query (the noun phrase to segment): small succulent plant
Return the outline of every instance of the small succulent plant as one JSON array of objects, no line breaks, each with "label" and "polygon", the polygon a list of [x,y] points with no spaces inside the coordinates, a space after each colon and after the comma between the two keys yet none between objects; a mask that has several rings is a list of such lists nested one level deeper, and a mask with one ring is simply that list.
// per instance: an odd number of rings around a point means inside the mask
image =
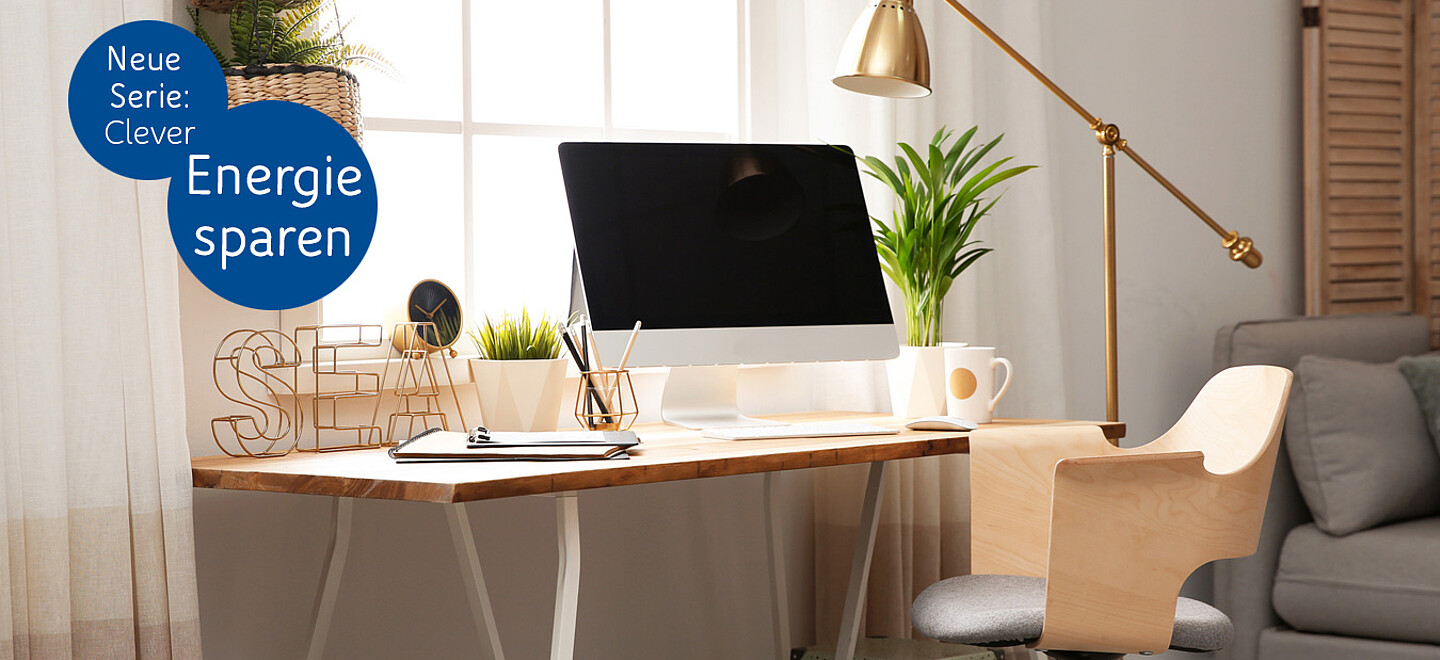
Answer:
[{"label": "small succulent plant", "polygon": [[533,319],[527,309],[523,309],[517,314],[504,313],[498,321],[486,316],[484,323],[467,332],[481,358],[494,360],[553,359],[559,356],[561,344],[559,323],[542,314],[538,319]]}]

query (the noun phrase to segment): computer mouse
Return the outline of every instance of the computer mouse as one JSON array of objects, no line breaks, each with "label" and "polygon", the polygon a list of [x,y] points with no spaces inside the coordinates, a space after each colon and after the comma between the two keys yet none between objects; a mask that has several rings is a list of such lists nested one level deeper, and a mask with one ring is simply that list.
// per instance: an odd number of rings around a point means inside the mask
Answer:
[{"label": "computer mouse", "polygon": [[932,416],[914,420],[906,424],[907,428],[918,430],[957,431],[970,431],[978,428],[978,424],[972,421],[957,417],[947,416]]}]

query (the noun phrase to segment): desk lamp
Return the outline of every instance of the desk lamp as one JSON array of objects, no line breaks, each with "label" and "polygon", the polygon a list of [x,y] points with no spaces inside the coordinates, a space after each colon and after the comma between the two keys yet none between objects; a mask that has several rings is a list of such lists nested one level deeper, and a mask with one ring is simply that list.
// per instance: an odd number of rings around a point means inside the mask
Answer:
[{"label": "desk lamp", "polygon": [[[1118,150],[1127,156],[1220,236],[1232,259],[1254,269],[1261,265],[1262,257],[1250,238],[1226,230],[1134,151],[1121,136],[1119,128],[1092,115],[965,7],[956,0],[944,0],[956,11],[1087,122],[1102,146],[1104,209],[1103,219],[1105,287],[1106,395],[1108,421],[1118,421],[1115,249],[1115,208],[1114,155]],[[928,52],[923,31],[911,0],[880,0],[871,3],[856,22],[842,50],[833,82],[840,87],[859,93],[896,98],[920,98],[930,94]]]}]

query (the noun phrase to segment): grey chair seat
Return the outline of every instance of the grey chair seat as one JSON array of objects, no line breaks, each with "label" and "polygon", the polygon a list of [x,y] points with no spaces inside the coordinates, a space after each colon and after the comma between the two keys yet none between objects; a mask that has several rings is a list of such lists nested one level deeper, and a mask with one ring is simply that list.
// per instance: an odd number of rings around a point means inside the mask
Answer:
[{"label": "grey chair seat", "polygon": [[[1007,646],[1029,644],[1039,639],[1044,623],[1046,579],[1037,577],[1000,575],[973,575],[952,578],[930,585],[914,602],[912,614],[914,628],[925,636],[947,642],[987,646]],[[1226,615],[1208,604],[1182,597],[1178,599],[1171,649],[1188,651],[1210,651],[1224,648],[1234,636],[1233,624]]]}]

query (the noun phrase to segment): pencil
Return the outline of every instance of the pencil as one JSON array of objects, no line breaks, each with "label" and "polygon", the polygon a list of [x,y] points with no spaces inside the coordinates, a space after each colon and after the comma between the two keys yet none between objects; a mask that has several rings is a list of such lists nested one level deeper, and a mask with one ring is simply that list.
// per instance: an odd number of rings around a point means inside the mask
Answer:
[{"label": "pencil", "polygon": [[[591,319],[585,316],[582,320],[582,333],[588,335],[589,349],[594,358],[591,362],[595,372],[602,372],[600,386],[605,401],[611,401],[614,393],[608,374],[602,373],[607,371],[602,361]],[[618,375],[616,375],[617,382],[618,386]],[[611,421],[608,417],[606,421]]]},{"label": "pencil", "polygon": [[582,321],[582,333],[588,334],[589,347],[593,357],[594,371],[604,371],[606,370],[603,364],[593,328],[588,318]]},{"label": "pencil", "polygon": [[623,371],[630,355],[641,327],[641,321],[637,320],[635,324],[620,361],[617,367],[617,370]]}]

